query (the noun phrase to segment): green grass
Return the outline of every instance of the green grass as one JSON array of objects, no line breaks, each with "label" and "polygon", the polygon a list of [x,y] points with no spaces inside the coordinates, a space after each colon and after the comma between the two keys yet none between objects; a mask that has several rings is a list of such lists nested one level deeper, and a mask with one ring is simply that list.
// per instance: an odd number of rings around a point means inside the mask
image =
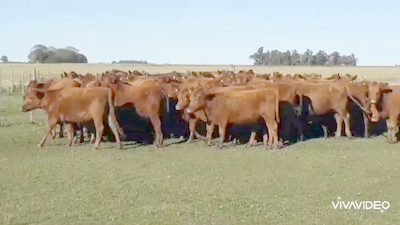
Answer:
[{"label": "green grass", "polygon": [[[206,147],[202,141],[191,144],[173,144],[160,150],[150,146],[133,147],[129,145],[122,151],[115,148],[115,143],[102,142],[98,152],[91,151],[92,145],[65,147],[66,139],[49,139],[43,148],[36,147],[44,131],[44,114],[39,111],[34,112],[35,123],[29,122],[29,114],[21,112],[22,99],[20,95],[10,95],[2,93],[0,97],[0,224],[278,224],[400,224],[400,146],[387,144],[382,136],[369,139],[316,139],[278,150],[266,150],[260,146],[247,149],[243,146],[230,146],[220,151]],[[343,201],[390,201],[391,207],[383,213],[378,210],[335,210],[330,201],[337,201],[339,195]],[[172,143],[178,140],[168,140]]]}]

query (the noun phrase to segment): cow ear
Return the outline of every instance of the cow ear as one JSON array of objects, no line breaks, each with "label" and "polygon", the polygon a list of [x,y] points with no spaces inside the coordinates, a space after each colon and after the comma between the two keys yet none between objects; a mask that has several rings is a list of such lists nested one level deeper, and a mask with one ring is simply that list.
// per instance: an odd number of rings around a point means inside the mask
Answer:
[{"label": "cow ear", "polygon": [[389,86],[389,84],[388,83],[384,83],[381,85],[381,89],[382,93],[389,93],[393,91]]},{"label": "cow ear", "polygon": [[205,100],[209,101],[213,99],[215,96],[215,94],[208,94],[205,96]]}]

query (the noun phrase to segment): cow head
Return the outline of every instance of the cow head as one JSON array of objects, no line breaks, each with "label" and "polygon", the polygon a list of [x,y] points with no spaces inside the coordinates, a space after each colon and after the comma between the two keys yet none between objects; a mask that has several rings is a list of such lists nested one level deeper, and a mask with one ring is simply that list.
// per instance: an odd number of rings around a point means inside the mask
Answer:
[{"label": "cow head", "polygon": [[189,113],[193,113],[198,111],[202,109],[206,106],[206,102],[213,99],[215,96],[215,94],[207,94],[205,90],[201,87],[199,87],[194,90],[190,96],[190,101],[189,105],[186,109],[186,112]]},{"label": "cow head", "polygon": [[173,82],[169,83],[160,82],[160,83],[156,84],[160,86],[162,94],[165,96],[167,96],[169,98],[176,99],[178,98],[179,90],[179,85]]},{"label": "cow head", "polygon": [[31,111],[40,108],[44,107],[43,106],[42,100],[44,99],[45,95],[45,91],[43,90],[34,90],[34,91],[26,93],[23,97],[23,102],[22,111],[25,112]]},{"label": "cow head", "polygon": [[377,107],[377,105],[379,101],[383,96],[383,94],[389,93],[393,91],[392,90],[387,83],[370,82],[368,86],[368,97],[370,101],[370,109],[372,113],[371,121],[374,122],[378,122],[380,118],[379,113]]},{"label": "cow head", "polygon": [[192,93],[194,88],[185,88],[181,90],[178,95],[178,101],[175,107],[177,111],[178,110],[182,110],[188,107],[190,103],[190,96]]}]

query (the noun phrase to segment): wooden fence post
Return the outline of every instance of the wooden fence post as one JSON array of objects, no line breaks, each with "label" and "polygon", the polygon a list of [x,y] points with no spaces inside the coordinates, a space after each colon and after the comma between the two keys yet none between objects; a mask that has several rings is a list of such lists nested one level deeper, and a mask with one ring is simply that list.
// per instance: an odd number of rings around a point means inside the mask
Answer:
[{"label": "wooden fence post", "polygon": [[36,80],[36,69],[34,68],[32,73],[31,80]]},{"label": "wooden fence post", "polygon": [[[30,80],[36,80],[36,71],[34,67],[32,73],[32,74],[30,78]],[[31,110],[30,113],[30,122],[33,122],[33,114]]]},{"label": "wooden fence post", "polygon": [[21,93],[23,96],[24,92],[24,68],[22,68],[22,73],[21,86],[21,90],[22,88]]},{"label": "wooden fence post", "polygon": [[11,68],[11,84],[10,93],[13,93],[14,85],[14,81],[13,76],[14,76],[13,72],[13,68]]}]

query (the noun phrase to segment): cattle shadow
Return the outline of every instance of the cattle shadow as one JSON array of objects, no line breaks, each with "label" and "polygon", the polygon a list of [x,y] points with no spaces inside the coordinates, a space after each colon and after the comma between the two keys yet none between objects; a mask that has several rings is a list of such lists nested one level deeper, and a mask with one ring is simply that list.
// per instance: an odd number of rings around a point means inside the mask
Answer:
[{"label": "cattle shadow", "polygon": [[[279,138],[291,145],[297,143],[297,129],[293,122],[289,117],[293,116],[298,120],[303,119],[303,128],[304,140],[324,137],[322,125],[328,126],[328,137],[334,135],[336,130],[336,123],[333,112],[323,116],[314,116],[310,110],[310,100],[304,97],[302,111],[304,114],[300,117],[294,113],[293,109],[286,105],[281,105],[280,108],[281,116],[278,130]],[[124,141],[134,141],[141,145],[145,145],[152,144],[155,138],[152,126],[148,119],[138,115],[133,104],[127,104],[123,106],[116,108],[116,116],[127,137]],[[189,132],[188,123],[182,119],[181,112],[174,109],[177,101],[172,99],[167,100],[163,99],[161,102],[160,115],[162,123],[162,130],[164,135],[164,139],[183,137],[185,139],[167,145],[182,143],[186,141],[189,136]],[[255,124],[229,125],[227,128],[225,141],[231,141],[235,138],[241,145],[249,142],[250,135],[253,130],[257,131],[256,140],[261,143],[264,135],[268,130],[263,119],[261,119]],[[361,110],[358,106],[351,102],[349,103],[351,128],[353,136],[358,137],[364,137],[364,127],[363,114]],[[377,123],[369,123],[369,132],[370,136],[377,136],[387,131],[385,121],[381,121]],[[205,137],[206,134],[206,127],[204,122],[199,121],[196,128],[197,132]],[[114,136],[107,125],[104,133],[109,141],[115,141]],[[219,137],[218,126],[215,125],[212,137],[214,139]],[[342,135],[345,136],[345,128],[343,123]]]}]

